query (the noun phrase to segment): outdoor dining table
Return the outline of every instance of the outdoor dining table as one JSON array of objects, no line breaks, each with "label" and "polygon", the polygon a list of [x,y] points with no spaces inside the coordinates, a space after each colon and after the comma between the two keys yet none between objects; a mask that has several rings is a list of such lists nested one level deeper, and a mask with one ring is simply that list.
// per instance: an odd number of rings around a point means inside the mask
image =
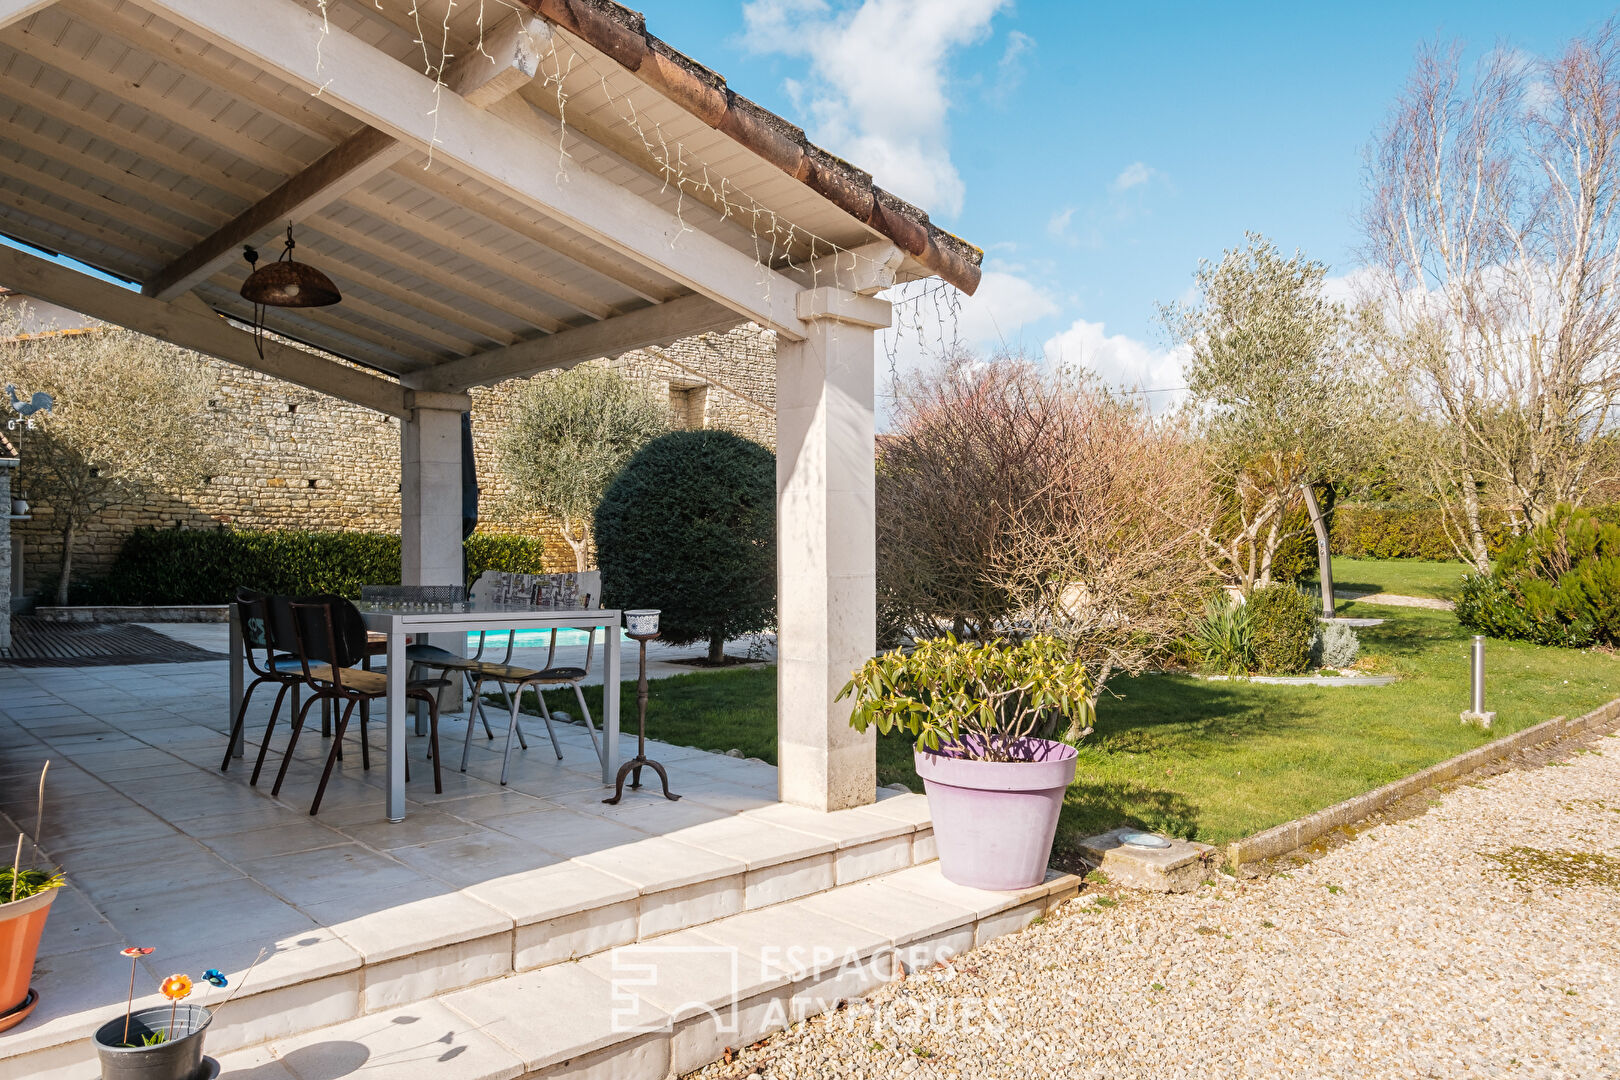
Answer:
[{"label": "outdoor dining table", "polygon": [[[407,714],[406,684],[409,665],[405,657],[407,637],[428,634],[564,629],[604,629],[602,774],[604,786],[613,786],[619,765],[620,691],[621,654],[620,639],[621,611],[610,609],[549,609],[519,604],[497,604],[475,600],[453,604],[360,602],[357,606],[368,630],[387,636],[386,782],[386,818],[394,823],[405,819],[405,757]],[[231,687],[233,716],[241,695],[240,659],[233,659]],[[232,657],[240,657],[240,641],[232,640]],[[240,635],[233,619],[233,640]]]}]

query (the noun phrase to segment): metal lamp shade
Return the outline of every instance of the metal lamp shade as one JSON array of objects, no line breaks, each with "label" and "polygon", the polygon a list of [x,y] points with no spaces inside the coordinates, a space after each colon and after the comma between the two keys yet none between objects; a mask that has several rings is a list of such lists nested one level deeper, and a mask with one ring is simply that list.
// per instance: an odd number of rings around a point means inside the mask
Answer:
[{"label": "metal lamp shade", "polygon": [[287,258],[255,269],[244,282],[240,290],[241,297],[258,305],[292,308],[329,306],[341,302],[341,294],[333,282],[322,272],[308,265]]}]

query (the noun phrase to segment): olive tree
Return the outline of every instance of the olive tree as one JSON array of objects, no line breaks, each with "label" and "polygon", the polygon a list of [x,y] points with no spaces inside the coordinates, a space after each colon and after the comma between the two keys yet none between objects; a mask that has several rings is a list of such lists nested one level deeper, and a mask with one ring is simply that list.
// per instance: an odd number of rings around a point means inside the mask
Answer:
[{"label": "olive tree", "polygon": [[1348,343],[1349,320],[1343,307],[1324,297],[1325,265],[1297,253],[1285,258],[1271,241],[1250,232],[1245,246],[1227,251],[1218,263],[1203,262],[1197,274],[1197,302],[1165,306],[1160,313],[1168,330],[1185,351],[1184,368],[1193,419],[1207,442],[1211,479],[1222,500],[1221,512],[1203,535],[1206,561],[1245,592],[1271,584],[1275,554],[1290,534],[1288,511],[1303,499],[1317,533],[1325,604],[1331,604],[1331,569],[1327,560],[1326,533],[1313,488],[1337,479],[1357,459],[1373,425],[1372,396]]},{"label": "olive tree", "polygon": [[0,353],[0,385],[11,384],[28,396],[44,391],[54,399],[52,410],[34,413],[32,426],[22,433],[21,481],[31,501],[47,510],[62,539],[56,603],[67,604],[77,537],[84,526],[110,507],[138,503],[160,493],[191,489],[225,453],[215,425],[209,421],[209,404],[217,379],[202,359],[177,347],[122,328],[106,327],[82,333],[26,337],[7,332]]},{"label": "olive tree", "polygon": [[513,404],[511,417],[497,444],[499,466],[510,482],[518,510],[538,511],[554,516],[574,554],[578,571],[585,571],[592,540],[592,518],[610,482],[639,448],[668,429],[668,408],[650,390],[612,370],[597,366],[580,366],[568,371],[538,376],[523,387]]}]

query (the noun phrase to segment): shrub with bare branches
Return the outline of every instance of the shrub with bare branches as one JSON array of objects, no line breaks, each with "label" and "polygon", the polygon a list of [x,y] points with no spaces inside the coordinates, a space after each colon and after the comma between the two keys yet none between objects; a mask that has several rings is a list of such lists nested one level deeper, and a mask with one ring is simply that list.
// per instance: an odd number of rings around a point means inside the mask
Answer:
[{"label": "shrub with bare branches", "polygon": [[1138,673],[1163,659],[1197,618],[1212,579],[1199,557],[1199,537],[1215,509],[1200,466],[1201,451],[1178,426],[1072,372],[1047,373],[1021,357],[1003,357],[986,364],[955,364],[911,389],[900,401],[895,428],[879,447],[878,542],[880,604],[913,637],[932,637],[951,627],[984,637],[1042,632],[1061,638],[1084,663],[1093,680],[1092,702],[1115,673]]}]

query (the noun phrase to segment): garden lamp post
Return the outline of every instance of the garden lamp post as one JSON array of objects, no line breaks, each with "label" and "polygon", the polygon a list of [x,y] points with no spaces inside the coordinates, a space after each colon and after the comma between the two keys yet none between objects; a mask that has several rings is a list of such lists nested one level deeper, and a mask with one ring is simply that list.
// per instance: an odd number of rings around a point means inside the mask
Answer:
[{"label": "garden lamp post", "polygon": [[1471,644],[1471,707],[1460,716],[1461,722],[1475,725],[1483,729],[1492,727],[1496,714],[1485,710],[1485,643],[1486,639],[1484,635],[1474,635]]},{"label": "garden lamp post", "polygon": [[677,801],[681,797],[670,792],[667,774],[662,765],[646,756],[645,718],[648,696],[646,666],[647,642],[659,638],[658,625],[660,612],[656,609],[638,609],[624,611],[627,636],[639,643],[638,714],[638,751],[635,757],[623,763],[617,773],[615,795],[602,801],[613,806],[621,801],[626,776],[633,773],[631,789],[639,789],[641,771],[644,767],[653,769],[660,776],[664,796],[671,801]]}]

